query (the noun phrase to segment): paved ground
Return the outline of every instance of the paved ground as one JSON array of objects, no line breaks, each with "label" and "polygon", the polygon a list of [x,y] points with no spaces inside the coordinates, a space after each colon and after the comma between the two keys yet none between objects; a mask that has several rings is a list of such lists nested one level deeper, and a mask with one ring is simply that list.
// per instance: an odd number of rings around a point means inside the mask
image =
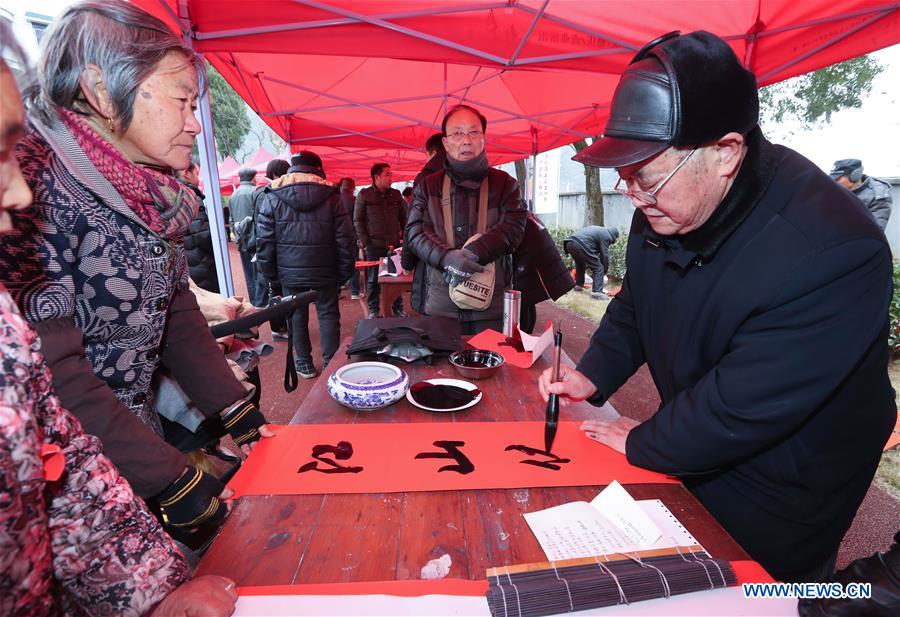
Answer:
[{"label": "paved ground", "polygon": [[[838,567],[842,567],[854,559],[888,548],[900,520],[900,502],[873,484],[840,548]],[[276,343],[276,352],[261,361],[260,370],[263,386],[261,406],[269,421],[276,423],[287,423],[315,381],[300,379],[299,388],[287,395],[282,387],[285,364],[286,343]],[[645,365],[611,398],[611,403],[624,415],[643,420],[652,415],[659,405],[659,398]],[[580,357],[586,350],[595,325],[587,319],[560,307],[546,302],[538,306],[538,324],[545,323],[549,319],[562,324],[565,351],[574,358]],[[352,336],[356,323],[366,316],[362,302],[350,300],[348,291],[344,290],[340,304],[342,337]],[[239,257],[235,245],[230,245],[232,268],[235,275],[237,292],[245,294]],[[321,358],[317,336],[318,328],[315,311],[311,309],[310,328],[316,366],[321,370]],[[261,330],[262,340],[272,340],[267,324]]]}]

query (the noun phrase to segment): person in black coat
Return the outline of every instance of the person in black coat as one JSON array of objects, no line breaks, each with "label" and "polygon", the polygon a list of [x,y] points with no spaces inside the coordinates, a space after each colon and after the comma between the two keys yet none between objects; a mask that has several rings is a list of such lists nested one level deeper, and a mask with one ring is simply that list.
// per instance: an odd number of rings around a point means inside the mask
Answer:
[{"label": "person in black coat", "polygon": [[573,288],[575,284],[554,240],[538,218],[529,212],[523,239],[513,255],[514,273],[512,287],[522,293],[520,307],[520,328],[529,334],[533,331],[536,321],[536,304],[548,299],[556,300]]},{"label": "person in black coat", "polygon": [[184,245],[191,279],[201,288],[210,292],[219,293],[219,286],[208,215],[204,204],[205,196],[199,189],[199,162],[192,157],[190,167],[176,174],[179,180],[193,191],[197,197],[199,205],[198,212],[189,225],[184,235]]},{"label": "person in black coat", "polygon": [[[340,180],[339,185],[341,203],[349,215],[351,222],[353,221],[355,204],[355,182],[353,178],[349,177],[345,177]],[[352,300],[356,300],[360,298],[360,272],[355,269],[349,279],[349,288]],[[354,250],[357,255],[359,247],[354,246]]]},{"label": "person in black coat", "polygon": [[586,164],[618,169],[621,189],[637,207],[628,239],[626,277],[576,368],[563,367],[556,383],[546,371],[539,379],[539,391],[602,405],[645,361],[661,396],[660,410],[642,424],[625,417],[613,422],[588,421],[581,427],[589,437],[625,454],[631,464],[678,477],[741,546],[777,579],[793,582],[819,581],[833,573],[838,547],[867,491],[898,414],[887,370],[889,311],[893,291],[891,250],[882,232],[862,204],[809,161],[790,149],[768,143],[758,127],[758,85],[725,41],[707,32],[683,35],[672,34],[640,51],[619,82],[604,135],[575,157]]},{"label": "person in black coat", "polygon": [[[429,137],[425,144],[427,159],[424,166],[414,179],[413,190],[430,174],[443,170],[446,159],[446,151],[443,144],[443,133],[435,133]],[[408,236],[404,227],[403,242],[403,250],[401,254],[401,266],[404,271],[413,272],[419,259],[408,243]],[[407,203],[411,208],[412,202],[412,195]]]},{"label": "person in black coat", "polygon": [[580,289],[584,288],[586,268],[590,268],[593,276],[592,297],[598,299],[609,300],[608,296],[603,292],[604,278],[609,267],[609,247],[619,238],[619,232],[617,228],[592,225],[579,230],[568,237],[563,244],[564,249],[572,258],[576,265],[575,285]]},{"label": "person in black coat", "polygon": [[[280,280],[285,294],[295,294],[316,289],[320,295],[316,302],[324,367],[328,364],[340,343],[340,313],[338,303],[339,287],[355,271],[356,241],[351,221],[341,202],[338,190],[326,181],[321,160],[314,152],[301,151],[288,174],[274,181],[259,199],[257,215],[257,266],[267,280]],[[312,358],[308,327],[308,309],[297,309],[292,318],[297,371],[305,378],[314,378],[317,374]]]},{"label": "person in black coat", "polygon": [[[504,172],[489,166],[485,149],[486,118],[477,110],[467,105],[457,105],[448,111],[442,122],[447,159],[444,170],[427,176],[415,190],[406,230],[408,245],[420,259],[414,272],[411,300],[413,308],[424,315],[454,316],[460,320],[463,334],[475,334],[486,329],[502,329],[503,291],[512,281],[512,255],[521,242],[525,232],[527,212],[516,181]],[[489,264],[494,264],[494,283],[489,305],[483,311],[459,307],[450,296],[449,285],[459,286],[484,271]],[[487,202],[485,232],[476,239],[471,239],[477,233],[482,190]],[[450,225],[446,227],[442,200],[445,184],[450,204],[447,214]]]}]

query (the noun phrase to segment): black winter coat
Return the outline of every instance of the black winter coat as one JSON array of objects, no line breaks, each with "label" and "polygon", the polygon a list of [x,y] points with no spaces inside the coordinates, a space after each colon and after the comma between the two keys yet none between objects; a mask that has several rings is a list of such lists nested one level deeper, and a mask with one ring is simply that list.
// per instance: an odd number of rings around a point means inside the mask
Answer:
[{"label": "black winter coat", "polygon": [[557,246],[549,232],[533,214],[529,213],[523,239],[513,256],[514,269],[513,288],[522,292],[522,306],[534,305],[547,299],[556,300],[573,288],[575,284],[570,272],[567,268]]},{"label": "black winter coat", "polygon": [[383,193],[373,186],[360,190],[356,198],[353,222],[360,246],[364,248],[386,248],[390,246],[396,247],[400,245],[404,226],[406,221],[406,204],[398,190],[391,188]]},{"label": "black winter coat", "polygon": [[184,245],[191,279],[201,288],[210,292],[219,293],[219,287],[209,220],[205,207],[202,203],[203,195],[198,192],[198,197],[201,201],[197,215],[191,222],[184,236]]},{"label": "black winter coat", "polygon": [[352,225],[353,223],[355,208],[355,197],[352,191],[348,190],[341,190],[339,191],[341,202],[350,219]]},{"label": "black winter coat", "polygon": [[349,217],[341,204],[338,190],[317,176],[304,173],[292,173],[275,180],[259,199],[256,222],[257,236],[257,268],[268,281],[279,281],[284,287],[302,287],[319,288],[339,285],[348,279],[355,270],[356,240]]},{"label": "black winter coat", "polygon": [[[423,168],[415,178],[413,186],[414,189],[429,175],[443,169],[446,158],[446,153],[442,151],[428,160]],[[418,263],[418,257],[409,246],[406,228],[404,228],[403,239],[404,250],[401,254],[401,267],[407,271],[413,271]]]},{"label": "black winter coat", "polygon": [[527,213],[524,202],[520,199],[518,183],[505,172],[491,168],[489,174],[487,230],[484,234],[466,247],[478,256],[478,262],[483,265],[496,262],[496,281],[491,306],[484,311],[459,310],[449,298],[448,285],[443,276],[442,259],[451,248],[460,248],[477,230],[478,188],[470,190],[451,182],[450,192],[455,243],[453,247],[447,246],[443,223],[441,196],[444,173],[430,174],[415,190],[406,231],[409,246],[420,259],[415,269],[411,299],[412,308],[426,315],[457,316],[462,322],[496,320],[502,317],[503,290],[510,284],[512,272],[512,254],[521,242],[525,232]]},{"label": "black winter coat", "polygon": [[635,213],[627,249],[627,273],[620,293],[614,298],[578,367],[599,389],[591,403],[605,401],[645,361],[663,400],[656,414],[630,432],[625,450],[631,464],[678,476],[728,532],[777,579],[791,580],[822,564],[837,548],[869,486],[896,417],[894,395],[887,373],[889,307],[892,295],[892,259],[885,237],[860,203],[802,156],[788,149],[767,143],[756,130],[751,136],[749,153],[725,200],[701,228],[684,236],[658,237],[640,210]]}]

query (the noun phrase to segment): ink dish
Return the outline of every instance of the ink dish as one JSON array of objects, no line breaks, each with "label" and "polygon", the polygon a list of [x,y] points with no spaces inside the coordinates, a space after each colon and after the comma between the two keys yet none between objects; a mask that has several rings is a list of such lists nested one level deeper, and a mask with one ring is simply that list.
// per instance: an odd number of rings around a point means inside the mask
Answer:
[{"label": "ink dish", "polygon": [[448,359],[460,375],[473,380],[484,379],[494,375],[504,363],[504,357],[495,351],[477,349],[467,349],[451,353]]},{"label": "ink dish", "polygon": [[415,406],[428,411],[439,413],[455,412],[467,409],[479,403],[483,397],[483,393],[478,389],[476,385],[462,380],[442,378],[433,378],[412,385],[406,395],[407,400]]}]

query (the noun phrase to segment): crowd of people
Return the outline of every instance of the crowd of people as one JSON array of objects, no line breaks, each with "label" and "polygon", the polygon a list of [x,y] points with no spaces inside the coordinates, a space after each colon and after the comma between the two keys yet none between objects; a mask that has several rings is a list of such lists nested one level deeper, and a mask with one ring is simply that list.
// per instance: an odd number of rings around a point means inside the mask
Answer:
[{"label": "crowd of people", "polygon": [[[219,293],[209,220],[191,147],[200,128],[193,111],[207,80],[203,60],[162,22],[128,3],[89,1],[66,8],[45,37],[36,84],[0,60],[0,552],[0,614],[228,615],[236,599],[234,582],[218,576],[193,577],[170,531],[221,522],[229,512],[231,491],[168,442],[154,402],[154,376],[165,373],[207,421],[218,423],[245,455],[271,433],[253,392],[228,365],[190,286]],[[542,374],[536,386],[546,396],[601,405],[645,362],[663,401],[649,420],[585,421],[586,436],[625,454],[632,464],[678,477],[752,557],[782,581],[821,581],[833,576],[838,546],[868,488],[897,412],[887,372],[888,308],[892,299],[891,256],[883,231],[890,214],[890,193],[853,158],[836,162],[830,178],[794,151],[768,143],[758,126],[757,83],[722,39],[702,32],[662,37],[642,49],[619,81],[603,136],[576,157],[588,165],[615,168],[636,210],[628,238],[628,274],[578,365]],[[401,247],[401,268],[412,273],[411,309],[423,315],[457,318],[465,335],[501,327],[504,289],[521,290],[523,330],[534,327],[537,303],[584,286],[587,268],[593,275],[592,296],[600,298],[617,229],[587,226],[563,242],[577,269],[574,281],[547,229],[527,208],[515,179],[487,163],[485,115],[462,103],[446,111],[440,129],[423,144],[428,157],[409,191],[397,191],[389,163],[372,165],[369,186],[356,193],[353,178],[328,179],[326,162],[310,149],[269,163],[262,186],[246,168],[228,206],[251,304],[261,307],[273,296],[315,290],[324,371],[341,342],[339,292],[348,283],[352,299],[361,298],[359,260],[378,261]],[[303,378],[316,378],[307,308],[290,316],[297,369]],[[366,284],[368,318],[382,318],[377,268],[369,267]],[[0,20],[0,52],[28,65],[4,21]],[[897,576],[897,554],[862,567]],[[273,336],[286,337],[286,324],[273,324]],[[391,316],[408,315],[400,297]],[[846,610],[833,603],[803,610]]]}]

